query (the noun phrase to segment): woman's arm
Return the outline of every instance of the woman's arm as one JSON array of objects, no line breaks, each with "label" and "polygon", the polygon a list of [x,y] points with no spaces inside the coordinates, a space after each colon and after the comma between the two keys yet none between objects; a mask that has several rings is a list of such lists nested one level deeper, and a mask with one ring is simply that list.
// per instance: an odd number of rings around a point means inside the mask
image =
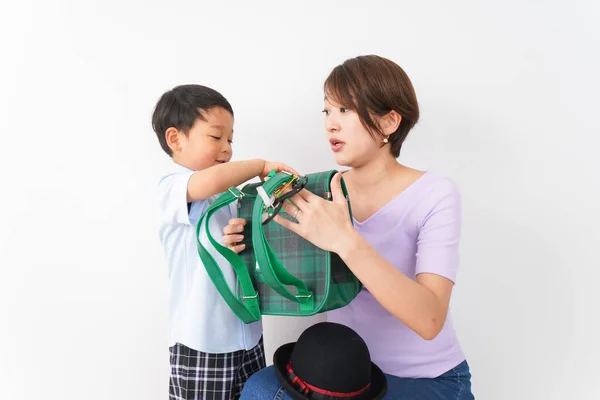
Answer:
[{"label": "woman's arm", "polygon": [[439,275],[428,273],[417,274],[416,282],[409,278],[398,270],[376,251],[371,245],[355,231],[347,237],[347,241],[340,249],[338,253],[343,260],[363,284],[382,306],[424,339],[430,340],[436,337],[444,326],[448,309],[453,286],[453,282]]},{"label": "woman's arm", "polygon": [[[456,259],[457,233],[460,227],[460,209],[457,215],[452,199],[447,204],[428,216],[421,226],[417,247],[416,282],[399,271],[383,257],[365,240],[354,230],[340,184],[341,175],[337,174],[332,183],[333,201],[327,201],[306,191],[301,192],[290,199],[299,210],[296,217],[298,223],[294,223],[278,216],[275,220],[285,227],[297,233],[320,248],[337,253],[382,306],[427,341],[436,337],[444,326],[453,285],[452,281],[442,276],[442,272],[451,271],[446,275],[452,275]],[[293,205],[284,204],[287,214],[294,215],[296,210]]]}]

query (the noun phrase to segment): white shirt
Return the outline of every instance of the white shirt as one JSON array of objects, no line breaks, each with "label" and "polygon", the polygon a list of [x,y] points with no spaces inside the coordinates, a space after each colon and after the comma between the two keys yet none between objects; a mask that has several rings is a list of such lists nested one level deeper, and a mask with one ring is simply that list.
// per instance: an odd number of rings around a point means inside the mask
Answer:
[{"label": "white shirt", "polygon": [[[215,288],[200,259],[197,248],[196,227],[198,220],[219,195],[192,203],[188,213],[187,192],[187,183],[194,171],[174,163],[174,171],[160,179],[158,186],[158,198],[160,225],[159,234],[168,266],[169,282],[169,346],[179,343],[195,350],[207,353],[225,353],[241,350],[249,350],[258,344],[262,333],[262,321],[246,324],[237,318]],[[224,227],[228,224],[229,219],[237,215],[237,209],[235,201],[228,207],[224,207],[213,214],[209,223],[210,232],[217,242],[221,242]],[[205,248],[209,250],[222,269],[224,275],[232,291],[237,294],[236,278],[233,268],[220,254],[216,252],[201,228],[200,239]]]}]

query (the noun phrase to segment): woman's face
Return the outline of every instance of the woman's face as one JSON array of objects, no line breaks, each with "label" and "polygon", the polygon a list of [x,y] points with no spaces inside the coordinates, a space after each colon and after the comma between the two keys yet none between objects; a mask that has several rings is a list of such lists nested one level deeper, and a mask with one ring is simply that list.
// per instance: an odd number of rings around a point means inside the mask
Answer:
[{"label": "woman's face", "polygon": [[331,99],[326,98],[323,111],[325,115],[325,128],[335,160],[338,165],[350,167],[354,168],[362,166],[375,157],[381,149],[381,144],[376,141],[362,124],[357,113],[347,108]]}]

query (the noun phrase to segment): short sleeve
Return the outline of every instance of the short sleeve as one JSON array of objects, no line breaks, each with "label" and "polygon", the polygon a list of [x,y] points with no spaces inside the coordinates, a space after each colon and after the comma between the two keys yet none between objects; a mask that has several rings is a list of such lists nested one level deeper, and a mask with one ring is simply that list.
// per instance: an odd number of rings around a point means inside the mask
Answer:
[{"label": "short sleeve", "polygon": [[444,179],[432,188],[426,201],[427,207],[425,214],[420,226],[417,242],[416,274],[425,273],[437,274],[455,282],[459,265],[459,245],[461,230],[461,221],[462,213],[460,192],[450,179]]},{"label": "short sleeve", "polygon": [[195,225],[206,204],[205,200],[192,203],[188,207],[187,196],[187,188],[189,179],[193,175],[193,171],[177,173],[164,176],[159,182],[158,187],[158,202],[160,217],[164,223],[173,224]]}]

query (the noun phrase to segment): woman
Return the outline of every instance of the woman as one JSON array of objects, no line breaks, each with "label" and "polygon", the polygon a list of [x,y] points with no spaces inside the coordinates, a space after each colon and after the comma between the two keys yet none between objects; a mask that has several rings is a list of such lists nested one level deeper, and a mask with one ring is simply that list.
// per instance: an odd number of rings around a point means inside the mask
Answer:
[{"label": "woman", "polygon": [[[343,174],[352,206],[354,220],[352,225],[340,186],[341,174],[337,174],[332,183],[333,202],[304,191],[291,198],[293,204],[285,204],[285,212],[296,217],[297,223],[277,216],[276,221],[321,248],[338,254],[363,284],[365,288],[348,306],[328,313],[328,320],[348,326],[358,333],[367,343],[373,361],[386,373],[388,380],[388,398],[417,399],[473,399],[469,368],[454,331],[449,313],[449,303],[459,263],[458,253],[461,222],[461,204],[459,192],[451,180],[435,173],[415,170],[397,162],[403,142],[419,118],[419,109],[413,86],[404,71],[394,62],[378,56],[361,56],[346,61],[332,70],[325,83],[325,126],[330,146],[337,164],[351,168]],[[256,374],[248,383],[241,398],[252,398],[253,387],[278,387],[273,373],[268,369]],[[241,241],[243,227],[239,220],[232,220],[226,230],[225,243],[236,252],[244,249],[234,244]]]}]

